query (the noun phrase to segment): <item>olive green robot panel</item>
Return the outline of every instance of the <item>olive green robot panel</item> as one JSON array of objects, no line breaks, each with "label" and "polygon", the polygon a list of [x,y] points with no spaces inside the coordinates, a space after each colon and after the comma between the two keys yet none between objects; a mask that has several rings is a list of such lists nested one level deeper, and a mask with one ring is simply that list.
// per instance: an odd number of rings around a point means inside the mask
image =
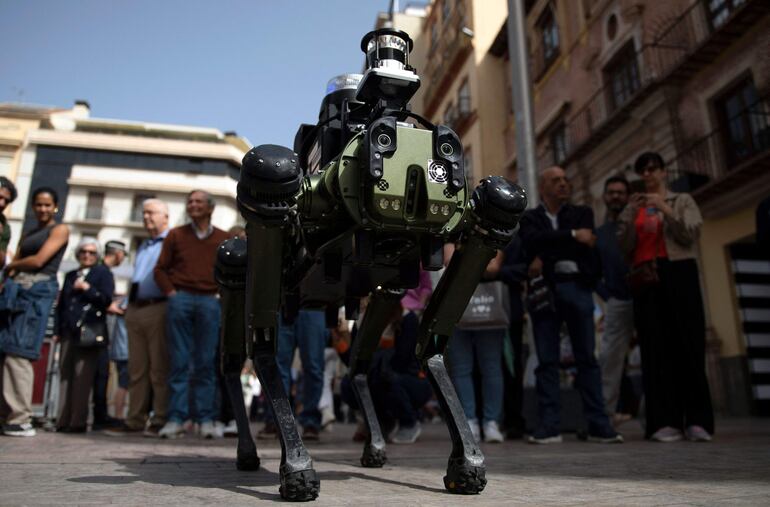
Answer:
[{"label": "olive green robot panel", "polygon": [[398,150],[383,162],[383,176],[378,181],[367,182],[361,167],[362,159],[363,134],[359,134],[348,143],[335,167],[328,169],[324,179],[327,183],[333,176],[337,176],[340,193],[351,217],[361,225],[377,226],[387,230],[408,230],[443,235],[451,233],[460,225],[467,208],[468,195],[464,186],[456,195],[447,191],[447,171],[441,164],[433,161],[433,140],[431,131],[399,126],[397,132]]}]

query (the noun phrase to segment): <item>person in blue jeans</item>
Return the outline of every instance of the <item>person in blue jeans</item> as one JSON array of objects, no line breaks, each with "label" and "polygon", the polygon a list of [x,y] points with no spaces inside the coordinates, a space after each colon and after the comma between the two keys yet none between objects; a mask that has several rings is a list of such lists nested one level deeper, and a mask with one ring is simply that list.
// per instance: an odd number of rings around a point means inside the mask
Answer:
[{"label": "person in blue jeans", "polygon": [[520,235],[526,252],[531,260],[529,271],[530,278],[544,277],[552,293],[552,303],[531,313],[535,345],[538,361],[536,371],[539,425],[528,441],[537,445],[562,442],[560,431],[560,333],[563,322],[567,326],[577,367],[576,386],[581,396],[584,413],[588,423],[588,440],[604,443],[623,442],[622,436],[613,429],[604,408],[599,364],[595,356],[595,337],[592,289],[601,274],[599,258],[594,246],[595,242],[593,213],[590,207],[569,204],[570,185],[562,168],[553,166],[542,172],[539,179],[539,190],[542,202],[537,208],[527,211],[520,221]]},{"label": "person in blue jeans", "polygon": [[168,421],[158,433],[161,438],[175,438],[184,434],[184,422],[191,418],[200,425],[200,437],[209,439],[218,436],[213,422],[217,419],[215,357],[219,341],[220,303],[217,294],[218,288],[214,279],[213,269],[217,250],[220,244],[229,237],[228,233],[213,226],[210,219],[215,206],[212,197],[206,191],[194,190],[188,194],[186,210],[192,223],[172,229],[163,241],[161,252],[154,269],[154,280],[167,299],[166,318],[170,372],[168,377],[169,391]]},{"label": "person in blue jeans", "polygon": [[[462,329],[459,324],[449,342],[447,357],[449,364],[449,373],[473,435],[477,442],[481,440],[481,429],[486,443],[498,443],[504,440],[498,424],[502,416],[504,383],[502,366],[503,346],[506,331],[505,327],[490,329]],[[483,401],[482,412],[482,426],[478,423],[476,397],[473,374],[476,363],[481,376],[481,392]],[[491,260],[484,274],[484,279],[489,280],[497,277],[503,260],[503,252],[499,251],[496,257]],[[444,253],[445,265],[449,262],[454,251],[454,245],[447,244]]]},{"label": "person in blue jeans", "polygon": [[[298,347],[302,364],[302,385],[297,395],[303,408],[297,418],[298,423],[303,427],[303,439],[308,440],[318,440],[321,426],[321,413],[318,407],[322,392],[325,361],[324,352],[329,337],[324,310],[302,309],[291,322],[282,315],[279,323],[276,361],[286,392],[289,393],[292,381],[291,368],[295,351]],[[273,421],[273,417],[268,404],[265,427],[258,433],[258,439],[277,438],[277,429]]]}]

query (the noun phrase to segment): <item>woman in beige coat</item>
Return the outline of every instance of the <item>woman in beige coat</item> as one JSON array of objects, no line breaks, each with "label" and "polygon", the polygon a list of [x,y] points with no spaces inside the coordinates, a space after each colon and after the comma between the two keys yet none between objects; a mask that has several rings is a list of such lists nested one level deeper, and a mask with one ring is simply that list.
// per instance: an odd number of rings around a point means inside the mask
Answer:
[{"label": "woman in beige coat", "polygon": [[635,170],[644,181],[646,192],[632,194],[628,205],[619,217],[618,237],[632,267],[632,275],[629,279],[634,297],[634,313],[641,351],[646,413],[646,438],[661,442],[674,442],[685,437],[694,441],[709,441],[715,428],[710,393],[705,371],[705,320],[696,257],[696,245],[703,219],[695,201],[689,194],[670,192],[667,185],[667,174],[660,154],[648,152],[636,159]]}]

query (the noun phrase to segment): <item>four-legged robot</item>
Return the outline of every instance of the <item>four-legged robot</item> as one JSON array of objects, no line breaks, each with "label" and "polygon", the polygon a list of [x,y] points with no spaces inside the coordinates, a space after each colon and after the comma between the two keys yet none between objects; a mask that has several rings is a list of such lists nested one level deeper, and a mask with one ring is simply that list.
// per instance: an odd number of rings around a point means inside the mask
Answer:
[{"label": "four-legged robot", "polygon": [[364,467],[380,467],[386,462],[385,445],[367,383],[367,372],[378,341],[405,289],[417,286],[420,268],[437,271],[443,267],[443,244],[451,238],[458,246],[423,315],[416,352],[446,416],[453,446],[443,484],[451,493],[478,494],[486,485],[484,458],[472,435],[445,366],[443,351],[490,259],[510,241],[528,201],[522,189],[500,177],[486,177],[472,192],[468,190],[463,164],[463,147],[455,132],[444,126],[434,126],[408,109],[407,103],[419,86],[419,78],[407,62],[413,41],[403,32],[385,29],[366,34],[361,45],[368,58],[365,75],[345,75],[330,82],[317,125],[301,125],[293,149],[272,145],[257,146],[244,156],[237,193],[239,209],[247,222],[247,240],[227,240],[219,249],[216,272],[223,303],[223,367],[239,430],[237,465],[240,470],[258,469],[259,461],[242,400],[239,377],[245,357],[251,357],[274,413],[282,448],[280,495],[287,500],[312,500],[318,496],[320,483],[299,434],[275,360],[279,309],[286,307],[326,308],[330,326],[336,325],[338,309],[344,305],[347,318],[355,318],[361,297],[371,298],[351,354],[350,376],[370,433],[360,461]]}]

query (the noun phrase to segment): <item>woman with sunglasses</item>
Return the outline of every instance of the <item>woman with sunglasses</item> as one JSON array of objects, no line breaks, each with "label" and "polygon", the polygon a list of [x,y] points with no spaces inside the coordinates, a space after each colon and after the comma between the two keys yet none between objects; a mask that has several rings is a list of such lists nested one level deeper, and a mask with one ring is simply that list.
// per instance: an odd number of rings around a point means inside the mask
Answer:
[{"label": "woman with sunglasses", "polygon": [[58,291],[56,274],[68,243],[69,231],[67,226],[56,222],[55,216],[58,211],[58,196],[54,189],[42,187],[32,192],[31,203],[37,222],[36,226],[22,235],[14,260],[6,266],[0,309],[0,364],[2,387],[2,397],[0,401],[0,420],[3,424],[3,435],[24,437],[34,436],[36,432],[31,423],[32,413],[31,408],[34,376],[32,361],[39,358],[49,316]]},{"label": "woman with sunglasses", "polygon": [[689,194],[672,192],[668,189],[667,174],[662,157],[658,153],[648,152],[639,156],[635,163],[635,170],[644,183],[645,191],[632,194],[628,205],[618,219],[618,236],[631,264],[629,280],[634,299],[634,317],[641,350],[646,419],[646,438],[660,442],[675,442],[685,437],[693,441],[710,441],[714,430],[714,421],[710,392],[705,370],[705,318],[696,259],[698,238],[703,221],[697,204]]},{"label": "woman with sunglasses", "polygon": [[[68,433],[84,433],[86,429],[91,393],[100,352],[107,345],[106,326],[106,312],[111,303],[114,290],[114,278],[109,268],[98,262],[100,257],[98,241],[94,238],[84,237],[77,246],[75,253],[80,267],[66,274],[57,309],[57,333],[61,341],[61,375],[60,392],[61,408],[57,423],[57,431]],[[83,330],[85,325],[104,334],[97,334],[94,340],[87,339]]]}]

